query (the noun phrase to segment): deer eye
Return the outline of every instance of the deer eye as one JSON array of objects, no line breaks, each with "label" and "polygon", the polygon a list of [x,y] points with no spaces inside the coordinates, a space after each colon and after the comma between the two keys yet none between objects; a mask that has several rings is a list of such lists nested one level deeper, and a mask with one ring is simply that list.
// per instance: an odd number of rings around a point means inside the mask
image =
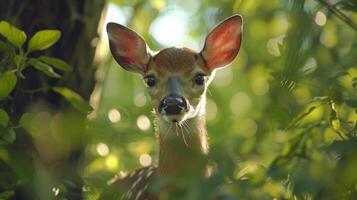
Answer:
[{"label": "deer eye", "polygon": [[197,85],[203,85],[205,81],[204,74],[200,73],[198,74],[196,74],[194,80]]},{"label": "deer eye", "polygon": [[144,81],[145,81],[148,87],[153,87],[156,83],[155,77],[153,75],[149,75],[149,76],[144,77]]}]

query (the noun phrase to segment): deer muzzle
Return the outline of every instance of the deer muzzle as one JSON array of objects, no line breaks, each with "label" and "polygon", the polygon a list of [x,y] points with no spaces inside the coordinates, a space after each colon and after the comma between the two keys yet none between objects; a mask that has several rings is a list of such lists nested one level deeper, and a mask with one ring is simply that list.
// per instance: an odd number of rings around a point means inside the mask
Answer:
[{"label": "deer muzzle", "polygon": [[186,99],[176,94],[171,94],[167,96],[160,102],[159,108],[159,112],[166,115],[179,115],[183,113],[188,111],[189,107]]}]

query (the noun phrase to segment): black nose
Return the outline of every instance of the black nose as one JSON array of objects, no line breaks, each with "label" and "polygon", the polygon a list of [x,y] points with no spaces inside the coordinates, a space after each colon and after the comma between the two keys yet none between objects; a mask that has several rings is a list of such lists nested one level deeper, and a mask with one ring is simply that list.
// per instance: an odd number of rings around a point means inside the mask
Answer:
[{"label": "black nose", "polygon": [[175,115],[180,114],[183,110],[187,110],[187,104],[186,100],[182,97],[178,95],[174,94],[173,94],[166,96],[160,103],[159,108],[159,112],[165,111],[165,114],[168,115]]}]

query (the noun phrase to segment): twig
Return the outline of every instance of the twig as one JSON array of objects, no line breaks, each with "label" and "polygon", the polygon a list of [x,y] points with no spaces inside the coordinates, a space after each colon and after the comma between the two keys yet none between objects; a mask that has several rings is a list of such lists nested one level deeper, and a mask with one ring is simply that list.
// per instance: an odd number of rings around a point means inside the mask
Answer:
[{"label": "twig", "polygon": [[36,88],[38,89],[27,90],[23,90],[23,92],[28,93],[32,93],[30,94],[35,93],[49,90],[50,88],[51,90],[51,87],[45,86],[46,87]]},{"label": "twig", "polygon": [[336,9],[336,8],[325,1],[323,0],[315,0],[319,2],[328,8],[328,10],[332,12],[334,14],[341,20],[351,27],[352,29],[357,30],[357,25],[349,18],[343,13],[340,10]]}]

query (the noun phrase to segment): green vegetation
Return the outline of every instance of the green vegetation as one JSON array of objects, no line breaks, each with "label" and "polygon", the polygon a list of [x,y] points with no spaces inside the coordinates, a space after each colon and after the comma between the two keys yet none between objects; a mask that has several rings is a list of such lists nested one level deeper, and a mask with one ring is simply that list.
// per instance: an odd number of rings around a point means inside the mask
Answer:
[{"label": "green vegetation", "polygon": [[[118,6],[124,24],[142,34],[153,51],[167,46],[165,41],[161,41],[153,26],[159,18],[169,14],[173,10],[180,10],[181,21],[186,21],[181,43],[196,50],[200,50],[205,36],[218,22],[235,13],[241,14],[244,19],[244,28],[242,48],[236,60],[230,66],[219,71],[210,89],[207,108],[210,157],[216,169],[214,175],[204,182],[196,180],[179,180],[177,193],[161,194],[163,199],[209,199],[217,195],[230,199],[357,199],[357,80],[357,2],[352,0],[267,0],[177,1],[169,0],[133,1],[120,0],[107,3]],[[97,82],[89,104],[89,95],[82,95],[74,83],[67,85],[56,80],[76,80],[66,76],[74,73],[77,77],[85,77],[86,70],[73,72],[81,62],[59,59],[56,53],[48,54],[48,50],[64,35],[66,30],[42,30],[31,36],[0,18],[0,199],[96,199],[106,187],[107,183],[118,171],[125,172],[149,163],[157,162],[158,147],[154,133],[152,108],[143,84],[139,77],[121,69],[109,55],[106,40],[92,40],[98,50],[94,60],[98,68],[96,75]],[[30,89],[23,84],[29,70],[40,82]],[[26,98],[29,106],[19,113],[14,111],[19,98]],[[59,98],[68,101],[61,106],[48,105],[40,97],[46,97],[56,102]],[[84,182],[70,180],[74,173],[79,174]],[[88,24],[89,18],[82,18]],[[94,59],[88,56],[80,59]]]}]

